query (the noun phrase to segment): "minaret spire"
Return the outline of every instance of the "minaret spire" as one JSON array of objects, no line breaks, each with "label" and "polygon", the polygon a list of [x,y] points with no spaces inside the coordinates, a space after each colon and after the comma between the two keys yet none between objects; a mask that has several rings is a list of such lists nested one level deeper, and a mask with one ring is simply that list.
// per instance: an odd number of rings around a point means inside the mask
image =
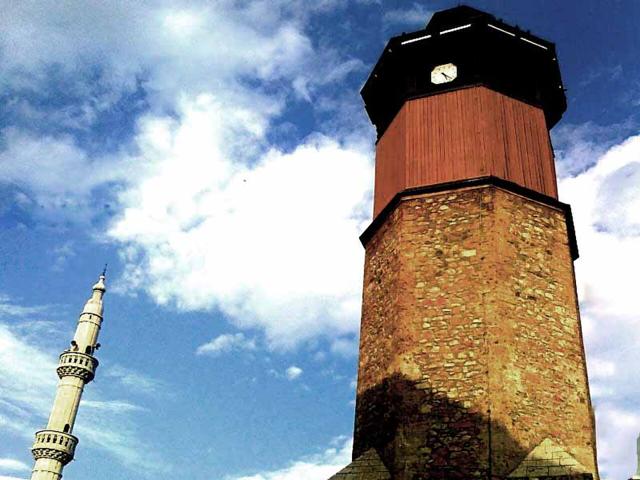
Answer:
[{"label": "minaret spire", "polygon": [[75,334],[69,348],[61,354],[57,373],[60,379],[53,406],[46,429],[36,432],[36,438],[32,450],[35,462],[31,480],[59,480],[62,476],[63,467],[73,459],[78,439],[72,434],[77,413],[84,386],[93,379],[99,362],[93,355],[100,345],[97,341],[103,317],[103,297],[105,292],[106,266],[93,288],[92,294],[86,303],[80,316]]}]

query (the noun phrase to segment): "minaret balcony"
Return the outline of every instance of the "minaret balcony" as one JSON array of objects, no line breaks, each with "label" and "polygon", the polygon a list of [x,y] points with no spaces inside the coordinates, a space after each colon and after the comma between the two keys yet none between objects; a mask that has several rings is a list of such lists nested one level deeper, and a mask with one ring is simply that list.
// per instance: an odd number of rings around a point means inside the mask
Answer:
[{"label": "minaret balcony", "polygon": [[70,434],[54,430],[43,430],[36,432],[36,438],[32,448],[32,453],[35,460],[42,458],[52,459],[59,461],[64,465],[68,463],[73,459],[76,446],[78,442],[78,438]]},{"label": "minaret balcony", "polygon": [[65,351],[60,356],[59,365],[57,369],[58,376],[61,378],[65,376],[74,376],[83,379],[85,383],[90,382],[94,377],[96,369],[98,365],[98,360],[91,355],[83,353],[70,351]]}]

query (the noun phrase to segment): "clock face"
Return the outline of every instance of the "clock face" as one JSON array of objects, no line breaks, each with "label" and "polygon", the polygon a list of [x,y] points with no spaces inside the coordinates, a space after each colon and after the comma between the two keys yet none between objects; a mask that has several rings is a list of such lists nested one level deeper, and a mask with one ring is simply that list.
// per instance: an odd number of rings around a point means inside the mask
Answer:
[{"label": "clock face", "polygon": [[434,67],[431,73],[431,82],[434,84],[438,84],[447,83],[452,81],[457,78],[457,66],[451,63],[444,64]]}]

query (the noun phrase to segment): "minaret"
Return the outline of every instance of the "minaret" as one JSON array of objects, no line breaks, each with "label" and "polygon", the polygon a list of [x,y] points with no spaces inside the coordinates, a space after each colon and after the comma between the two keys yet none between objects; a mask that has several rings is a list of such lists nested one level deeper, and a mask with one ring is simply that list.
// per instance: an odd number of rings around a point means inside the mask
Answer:
[{"label": "minaret", "polygon": [[100,345],[97,341],[103,317],[103,297],[106,290],[105,283],[106,267],[93,287],[93,292],[79,317],[77,329],[69,348],[60,355],[57,373],[60,379],[53,406],[46,429],[36,432],[36,440],[31,450],[36,462],[31,476],[31,480],[57,480],[61,478],[63,467],[73,459],[78,439],[72,434],[76,417],[84,386],[93,379],[99,362],[93,355]]},{"label": "minaret", "polygon": [[567,107],[554,44],[474,8],[461,6],[435,13],[425,29],[391,38],[361,92],[368,115],[377,129],[373,223],[361,235],[365,256],[353,461],[333,479],[451,480],[552,478],[597,479],[595,428],[588,383],[573,264],[578,256],[570,207],[558,200],[553,151],[549,133]]},{"label": "minaret", "polygon": [[640,434],[637,439],[637,468],[636,473],[632,476],[630,480],[640,480]]}]

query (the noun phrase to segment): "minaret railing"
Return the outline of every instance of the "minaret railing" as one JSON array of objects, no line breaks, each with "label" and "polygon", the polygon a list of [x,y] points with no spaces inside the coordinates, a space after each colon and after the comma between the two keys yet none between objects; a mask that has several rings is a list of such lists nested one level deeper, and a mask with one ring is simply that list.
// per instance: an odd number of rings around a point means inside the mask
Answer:
[{"label": "minaret railing", "polygon": [[64,465],[70,462],[74,456],[75,449],[78,443],[78,438],[73,435],[53,430],[41,430],[36,433],[35,441],[32,448],[32,452],[35,459],[44,458],[58,460]]},{"label": "minaret railing", "polygon": [[97,359],[91,355],[79,352],[65,351],[59,356],[59,365],[56,370],[60,378],[67,376],[74,376],[83,379],[85,383],[89,383],[94,378],[96,369],[99,363]]}]

